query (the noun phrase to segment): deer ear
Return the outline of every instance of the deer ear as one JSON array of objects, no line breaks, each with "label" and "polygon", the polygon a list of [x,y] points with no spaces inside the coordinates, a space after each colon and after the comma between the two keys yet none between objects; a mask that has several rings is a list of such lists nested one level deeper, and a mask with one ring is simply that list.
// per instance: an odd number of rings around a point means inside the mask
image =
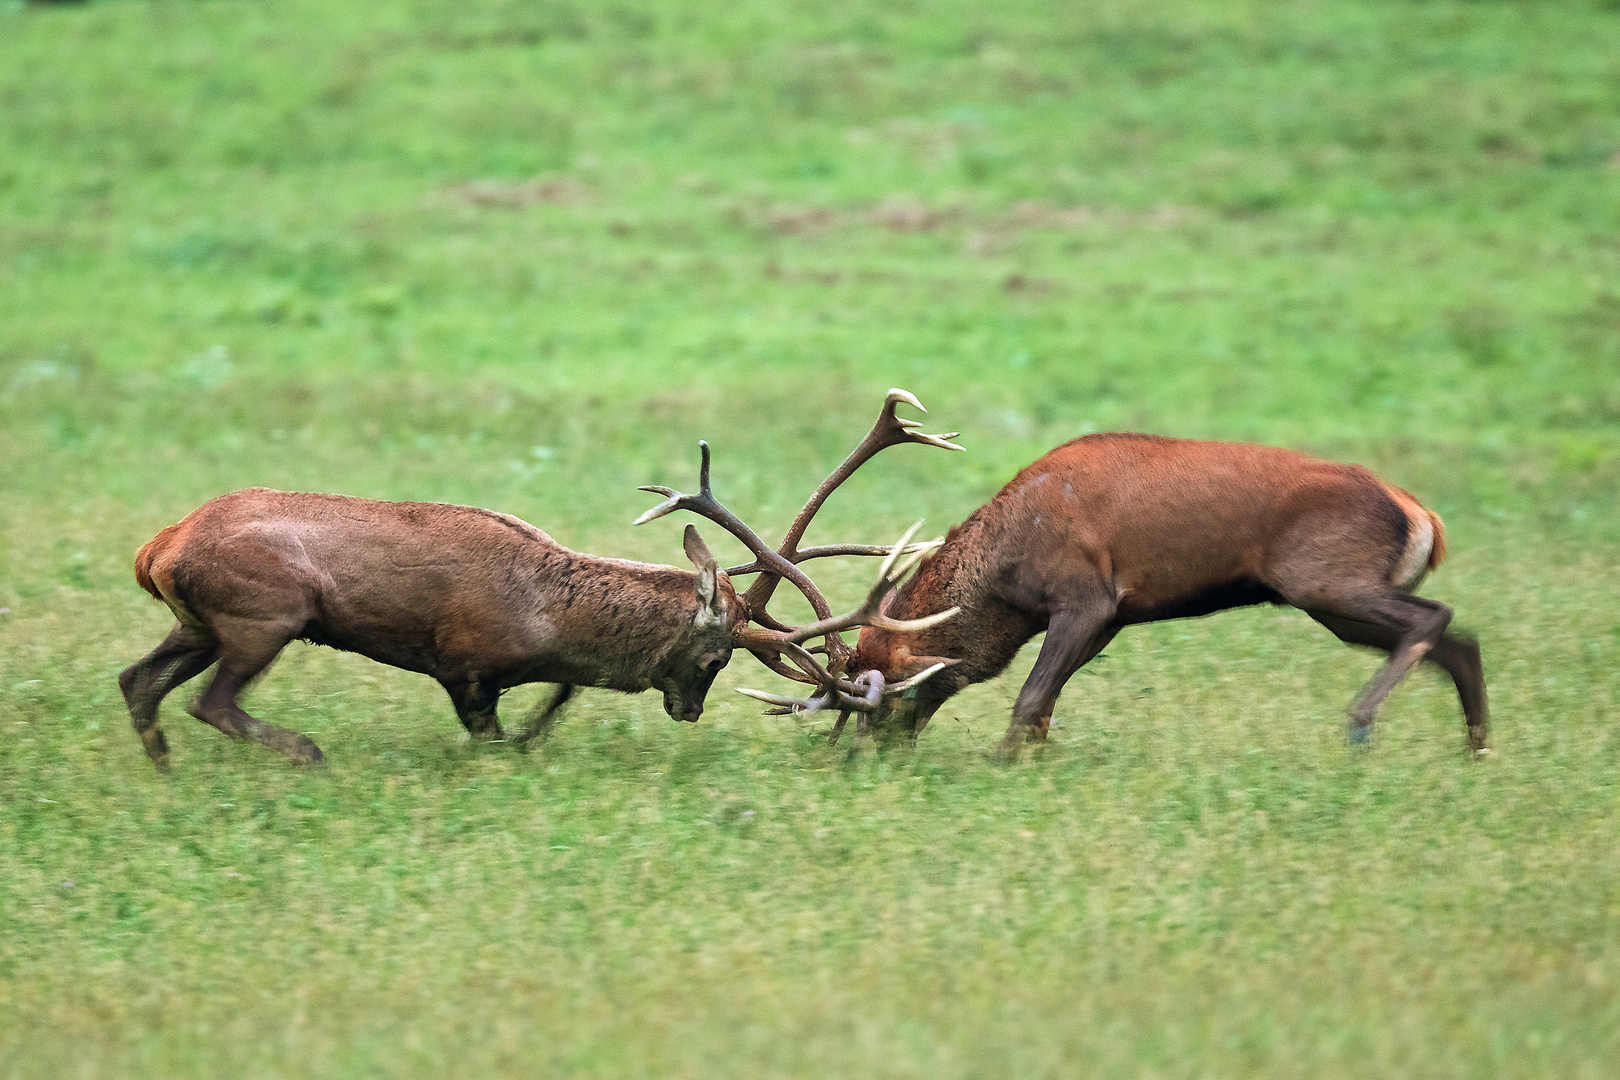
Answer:
[{"label": "deer ear", "polygon": [[686,555],[700,570],[706,565],[717,565],[717,561],[701,537],[694,525],[686,524],[683,539],[683,547]]},{"label": "deer ear", "polygon": [[689,523],[685,529],[683,543],[684,551],[697,568],[696,593],[700,608],[712,616],[723,616],[723,608],[717,584],[718,567],[717,562],[694,526]]}]

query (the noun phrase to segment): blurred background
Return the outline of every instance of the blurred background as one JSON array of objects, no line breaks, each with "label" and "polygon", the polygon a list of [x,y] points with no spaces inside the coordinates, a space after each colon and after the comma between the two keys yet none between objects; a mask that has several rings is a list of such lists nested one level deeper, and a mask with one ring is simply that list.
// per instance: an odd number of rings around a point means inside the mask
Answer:
[{"label": "blurred background", "polygon": [[598,544],[639,544],[620,526],[643,502],[633,486],[692,474],[697,436],[712,438],[728,496],[763,527],[781,527],[791,508],[768,505],[779,480],[791,497],[838,458],[891,384],[910,388],[974,448],[965,459],[894,453],[853,500],[931,518],[956,521],[1039,451],[1093,429],[1268,441],[1371,462],[1411,484],[1463,529],[1502,517],[1586,530],[1612,505],[1620,471],[1620,132],[1614,11],[1596,3],[1235,3],[599,4],[418,1],[367,5],[128,3],[6,6],[0,25],[0,237],[5,308],[0,344],[6,503],[150,509],[126,544],[211,494],[252,483],[500,505]]}]

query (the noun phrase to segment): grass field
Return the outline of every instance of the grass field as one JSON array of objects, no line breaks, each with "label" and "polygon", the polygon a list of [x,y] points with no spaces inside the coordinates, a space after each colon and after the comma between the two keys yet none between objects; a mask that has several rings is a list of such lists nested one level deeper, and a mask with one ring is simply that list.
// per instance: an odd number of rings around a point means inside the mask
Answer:
[{"label": "grass field", "polygon": [[[1148,0],[646,3],[405,0],[0,4],[0,665],[0,1076],[1606,1077],[1620,1048],[1620,6],[1610,2]],[[671,725],[655,695],[581,694],[543,749],[471,746],[430,679],[296,644],[248,698],[257,715],[314,735],[331,764],[309,773],[189,720],[180,690],[165,708],[177,768],[160,778],[141,754],[113,680],[167,632],[169,615],[131,580],[134,549],[209,496],[251,484],[475,504],[517,513],[576,549],[680,564],[678,518],[631,530],[645,483],[694,484],[697,438],[714,444],[717,494],[770,538],[865,429],[890,385],[911,388],[972,452],[890,449],[829,502],[812,537],[883,543],[920,515],[943,532],[1045,449],[1085,431],[1119,429],[1263,441],[1368,464],[1445,515],[1453,556],[1425,588],[1482,639],[1497,755],[1469,761],[1454,693],[1426,671],[1395,692],[1367,753],[1345,747],[1341,713],[1379,658],[1345,649],[1299,612],[1259,609],[1129,631],[1069,686],[1045,750],[1006,767],[990,758],[1034,648],[1004,678],[953,698],[912,752],[826,748],[822,723],[760,717],[735,686],[781,687],[744,654],[720,677],[701,725]],[[856,600],[874,567],[818,564],[836,604]]]}]

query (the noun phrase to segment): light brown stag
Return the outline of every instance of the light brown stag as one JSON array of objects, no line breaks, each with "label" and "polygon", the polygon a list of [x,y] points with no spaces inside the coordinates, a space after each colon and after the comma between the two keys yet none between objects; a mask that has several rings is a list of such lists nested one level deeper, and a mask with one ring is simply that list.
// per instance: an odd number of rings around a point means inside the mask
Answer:
[{"label": "light brown stag", "polygon": [[[1349,708],[1348,735],[1354,744],[1367,741],[1379,704],[1420,660],[1431,661],[1450,675],[1459,694],[1471,748],[1486,753],[1488,734],[1486,690],[1478,645],[1473,639],[1447,632],[1452,611],[1412,592],[1444,555],[1443,523],[1413,497],[1357,466],[1333,463],[1279,448],[1122,434],[1097,434],[1070,441],[1033,463],[946,537],[944,544],[881,610],[891,619],[949,604],[961,610],[950,622],[901,638],[876,623],[862,632],[849,668],[855,675],[804,700],[755,693],[785,711],[832,706],[843,710],[833,737],[852,711],[862,712],[862,728],[918,734],[945,700],[963,687],[998,676],[1030,637],[1046,632],[1037,660],[1017,699],[1002,751],[1011,753],[1024,738],[1045,739],[1057,696],[1071,676],[1126,626],[1266,603],[1298,607],[1346,642],[1385,650],[1389,660]],[[926,679],[904,698],[867,701],[870,685]]]},{"label": "light brown stag", "polygon": [[[168,768],[169,752],[158,709],[167,693],[217,662],[218,670],[190,713],[228,735],[269,746],[307,764],[324,757],[309,737],[262,722],[237,704],[241,690],[295,638],[331,646],[435,678],[446,688],[463,725],[478,740],[505,739],[496,710],[503,691],[532,681],[556,683],[559,689],[512,741],[523,743],[543,732],[578,685],[635,693],[657,687],[671,718],[696,722],[713,679],[741,643],[778,670],[790,671],[781,658],[821,670],[802,642],[821,635],[847,652],[835,633],[874,621],[897,633],[935,625],[944,616],[907,623],[879,617],[875,608],[920,557],[927,545],[795,547],[802,528],[777,552],[728,514],[728,528],[746,538],[757,562],[724,574],[692,525],[685,529],[684,547],[697,572],[575,553],[516,517],[464,506],[391,502],[254,488],[216,498],[159,534],[136,555],[137,583],[170,607],[178,621],[166,640],[118,678],[141,744],[159,769]],[[822,595],[796,564],[806,559],[841,554],[894,555],[910,552],[912,560],[898,568],[889,557],[866,605],[833,618]],[[917,399],[896,389],[860,451],[813,496],[802,523],[849,472],[880,449],[903,441],[946,446],[945,438],[917,433],[915,422],[895,418],[895,405]],[[801,629],[771,619],[764,607],[778,575],[803,589],[819,621]],[[745,598],[735,594],[730,575],[771,569]],[[708,491],[708,447],[703,445],[702,498],[726,514]],[[697,497],[677,495],[648,519]]]}]

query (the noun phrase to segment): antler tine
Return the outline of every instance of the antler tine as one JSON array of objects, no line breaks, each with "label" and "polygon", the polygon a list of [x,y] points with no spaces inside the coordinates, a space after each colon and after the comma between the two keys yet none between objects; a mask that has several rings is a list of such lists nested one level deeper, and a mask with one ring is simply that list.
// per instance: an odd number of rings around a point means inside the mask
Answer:
[{"label": "antler tine", "polygon": [[737,688],[737,692],[768,704],[792,709],[798,711],[809,704],[809,699],[798,699],[747,688]]},{"label": "antler tine", "polygon": [[[880,583],[891,580],[890,573],[902,551],[909,543],[924,522],[921,518],[907,530],[891,549],[889,554],[880,566],[879,573]],[[917,554],[912,561],[921,557]]]},{"label": "antler tine", "polygon": [[913,394],[900,388],[891,388],[885,400],[885,414],[895,424],[910,431],[913,441],[923,441],[929,444],[955,450],[965,450],[966,448],[947,441],[959,437],[959,432],[930,435],[909,430],[922,427],[921,422],[896,416],[894,410],[895,404],[904,401],[926,414],[927,410]]},{"label": "antler tine", "polygon": [[[828,735],[827,742],[829,746],[836,744],[850,717],[859,710],[846,706],[841,709],[837,720]],[[868,680],[868,691],[865,699],[874,709],[882,696],[883,677],[881,672],[872,671]]]},{"label": "antler tine", "polygon": [[[894,632],[914,632],[939,624],[955,616],[961,610],[955,607],[917,620],[895,620],[881,614],[880,607],[887,594],[903,580],[926,554],[942,544],[942,539],[920,545],[908,546],[907,542],[921,525],[920,521],[913,525],[896,545],[880,571],[879,579],[861,605],[844,615],[826,619],[772,637],[773,642],[798,643],[812,638],[868,625]],[[912,550],[910,555],[898,568],[894,564],[904,550]]]},{"label": "antler tine", "polygon": [[822,686],[821,680],[812,675],[797,670],[783,663],[776,654],[754,650],[751,654],[772,672],[790,680],[816,686]]},{"label": "antler tine", "polygon": [[886,688],[884,692],[892,694],[903,692],[927,680],[940,671],[961,662],[960,659],[949,659],[933,665],[921,672],[903,681]]},{"label": "antler tine", "polygon": [[[893,551],[891,545],[835,544],[802,548],[784,557],[796,565],[812,559],[839,556],[887,556]],[[754,562],[726,568],[726,572],[732,577],[759,572],[767,568],[757,558]],[[917,543],[909,546],[902,554],[930,549],[934,544]]]},{"label": "antler tine", "polygon": [[780,649],[807,675],[811,676],[821,687],[822,694],[812,696],[811,700],[822,702],[809,711],[814,711],[834,698],[858,690],[854,684],[833,674],[797,643],[785,638],[780,643]]},{"label": "antler tine", "polygon": [[884,695],[911,688],[948,664],[937,664],[921,674],[888,688],[883,681],[883,672],[866,672],[854,683],[839,680],[843,685],[809,698],[792,698],[759,690],[747,690],[739,686],[736,692],[783,710],[771,709],[769,716],[784,716],[788,711],[796,715],[805,712],[819,712],[837,700],[839,711],[838,723],[833,728],[834,741],[852,712],[875,712]]},{"label": "antler tine", "polygon": [[817,673],[808,673],[796,669],[784,663],[780,658],[783,650],[782,640],[791,629],[779,630],[744,625],[735,631],[734,642],[736,646],[748,650],[757,660],[774,673],[791,680],[821,686],[830,675],[817,665]]},{"label": "antler tine", "polygon": [[[806,715],[818,712],[828,704],[826,697],[813,697],[802,699],[792,698],[744,688],[737,688],[737,692],[776,707],[766,710],[765,715]],[[840,708],[844,710],[854,710],[856,706],[845,703],[840,694]]]},{"label": "antler tine", "polygon": [[886,686],[882,673],[875,670],[865,673],[847,689],[841,686],[835,691],[803,699],[798,699],[739,687],[738,692],[777,707],[769,711],[768,715],[804,714],[817,712],[831,704],[835,693],[841,712],[828,741],[836,741],[851,712],[875,712],[882,697],[900,694],[924,682],[960,660],[952,659],[938,663],[903,681]]},{"label": "antler tine", "polygon": [[[736,688],[738,693],[784,709],[793,714],[815,713],[833,703],[826,697],[813,697],[802,699],[791,698],[746,688]],[[863,696],[854,696],[839,690],[835,702],[841,710],[864,712],[875,711],[876,705],[869,706]],[[767,715],[784,715],[773,710]]]},{"label": "antler tine", "polygon": [[912,677],[892,685],[886,685],[882,672],[877,670],[866,671],[853,682],[841,679],[823,689],[822,693],[799,699],[740,687],[738,692],[774,706],[766,715],[807,714],[817,712],[836,702],[841,710],[839,718],[830,736],[830,742],[836,740],[851,712],[871,713],[877,710],[883,697],[901,694],[926,681],[943,670],[961,662],[957,659],[949,659],[933,665]]},{"label": "antler tine", "polygon": [[[961,450],[966,448],[949,441],[959,433],[932,435],[919,432],[920,422],[896,417],[896,407],[903,402],[925,413],[926,409],[913,393],[897,387],[889,390],[877,421],[864,439],[845,460],[813,493],[785,535],[777,553],[785,559],[794,562],[798,544],[825,499],[864,463],[885,448],[905,442],[914,442],[946,449]],[[748,589],[744,596],[750,611],[761,612],[774,593],[778,579],[773,568],[760,567],[765,571]]]},{"label": "antler tine", "polygon": [[[747,649],[771,670],[792,680],[810,683],[821,688],[823,694],[862,694],[861,684],[837,676],[800,644],[795,634],[750,627],[746,627],[737,632],[736,644]],[[785,655],[797,667],[798,671],[782,663],[780,658]]]},{"label": "antler tine", "polygon": [[[819,636],[831,636],[835,631],[869,625],[896,632],[910,632],[933,626],[957,615],[958,607],[916,620],[894,620],[880,614],[878,610],[890,590],[907,576],[926,553],[941,542],[913,546],[908,543],[922,523],[918,522],[895,544],[880,573],[879,580],[862,604],[848,614],[787,631],[748,627],[737,632],[737,645],[748,649],[772,671],[798,681],[816,683],[819,692],[801,700],[744,689],[742,693],[794,713],[812,713],[836,704],[844,711],[874,712],[884,693],[901,692],[922,682],[955,661],[938,664],[894,687],[885,688],[882,673],[872,669],[853,681],[835,674],[831,663],[824,665],[800,642]],[[896,567],[902,553],[919,548]],[[796,672],[781,661],[784,657],[798,668]],[[830,648],[825,650],[831,661],[838,659]]]},{"label": "antler tine", "polygon": [[[710,485],[710,448],[706,441],[700,440],[700,492],[694,496],[663,485],[646,485],[638,489],[668,496],[666,500],[637,518],[632,525],[640,525],[677,510],[689,510],[718,524],[752,551],[758,560],[770,567],[771,573],[792,581],[804,594],[819,618],[824,620],[830,616],[830,607],[817,588],[803,572],[767,544],[714,497]],[[750,610],[763,612],[763,608],[750,605]]]},{"label": "antler tine", "polygon": [[[649,522],[681,508],[698,509],[698,504],[711,503],[718,504],[713,498],[710,483],[711,450],[705,439],[700,441],[700,493],[696,496],[685,495],[670,487],[659,485],[641,486],[637,489],[670,496],[665,501],[645,512],[632,522],[633,527]],[[683,505],[683,500],[694,500],[691,504]]]},{"label": "antler tine", "polygon": [[865,698],[867,704],[875,708],[879,702],[885,690],[885,680],[881,671],[873,670],[866,674],[867,690]]}]

